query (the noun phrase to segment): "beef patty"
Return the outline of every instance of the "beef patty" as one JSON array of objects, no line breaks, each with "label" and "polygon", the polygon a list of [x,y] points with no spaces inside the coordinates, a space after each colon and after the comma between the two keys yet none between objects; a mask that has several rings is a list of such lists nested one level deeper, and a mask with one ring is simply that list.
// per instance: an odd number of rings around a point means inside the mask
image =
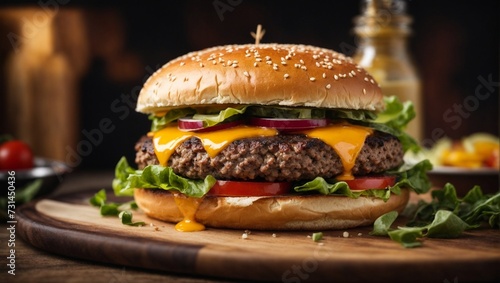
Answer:
[{"label": "beef patty", "polygon": [[[293,181],[314,179],[316,177],[332,178],[343,172],[343,166],[340,158],[332,148],[321,140],[307,137],[303,135],[278,135],[271,137],[260,137],[243,139],[232,142],[215,157],[211,158],[204,149],[200,140],[194,137],[185,141],[177,147],[168,161],[168,165],[176,174],[192,179],[203,179],[209,174],[220,180],[248,180],[277,181]],[[353,175],[364,175],[380,173],[400,166],[403,162],[403,150],[401,144],[397,138],[391,135],[377,131],[368,136],[352,170]],[[151,138],[144,136],[138,142],[135,147],[137,152],[135,161],[140,169],[152,164],[159,164],[155,154]]]}]

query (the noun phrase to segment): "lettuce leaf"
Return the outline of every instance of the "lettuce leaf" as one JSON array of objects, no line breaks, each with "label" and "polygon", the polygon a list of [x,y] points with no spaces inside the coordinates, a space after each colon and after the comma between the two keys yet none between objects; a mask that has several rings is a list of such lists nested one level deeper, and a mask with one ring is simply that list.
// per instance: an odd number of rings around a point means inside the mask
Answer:
[{"label": "lettuce leaf", "polygon": [[372,121],[364,120],[351,120],[352,123],[372,128],[376,130],[396,136],[401,142],[405,152],[409,150],[416,152],[420,150],[420,146],[414,138],[407,134],[405,130],[407,125],[415,116],[415,111],[411,101],[407,101],[403,104],[395,95],[390,97],[384,97],[386,108],[384,111],[378,114],[376,119]]},{"label": "lettuce leaf", "polygon": [[188,196],[195,197],[201,197],[205,195],[215,183],[216,181],[213,176],[209,175],[203,180],[192,180],[176,175],[171,168],[158,165],[150,165],[142,170],[135,170],[127,164],[125,157],[122,157],[116,167],[115,172],[115,178],[113,181],[113,189],[116,196],[133,196],[133,192],[134,188],[145,188],[169,190],[175,190]]},{"label": "lettuce leaf", "polygon": [[488,222],[491,227],[496,228],[500,228],[500,193],[493,195],[484,195],[480,187],[475,185],[462,199],[457,197],[456,190],[452,184],[448,183],[440,190],[436,190],[432,192],[432,202],[419,202],[412,219],[408,225],[413,226],[420,226],[432,220],[439,210],[444,210],[451,211],[470,225],[476,226],[483,222]]},{"label": "lettuce leaf", "polygon": [[324,178],[318,177],[302,185],[294,187],[294,191],[301,193],[309,193],[313,192],[325,195],[339,195],[353,198],[357,198],[360,196],[367,196],[376,197],[387,201],[392,193],[399,195],[402,188],[409,188],[420,194],[426,192],[430,189],[431,185],[426,173],[429,170],[433,168],[431,164],[428,160],[424,160],[414,165],[402,168],[398,171],[391,172],[391,175],[395,175],[398,181],[391,187],[384,190],[377,189],[377,190],[356,191],[352,192],[346,182],[341,181],[332,183],[328,183]]},{"label": "lettuce leaf", "polygon": [[202,120],[203,120],[204,126],[209,127],[209,126],[213,126],[226,120],[236,115],[239,115],[244,113],[247,107],[244,107],[240,109],[229,107],[216,114],[200,114],[198,113],[193,116],[193,119]]},{"label": "lettuce leaf", "polygon": [[419,239],[423,237],[436,238],[456,238],[463,234],[465,230],[477,228],[481,227],[481,224],[487,222],[491,228],[500,228],[500,193],[493,195],[483,195],[480,186],[473,187],[462,199],[457,197],[456,189],[452,184],[448,183],[440,190],[432,191],[433,200],[430,202],[421,201],[414,213],[414,217],[404,226],[400,226],[396,228],[390,228],[397,217],[397,212],[393,211],[380,216],[374,223],[373,229],[370,235],[379,236],[389,236],[392,240],[397,242],[407,248],[417,247],[423,245]]},{"label": "lettuce leaf", "polygon": [[152,132],[157,131],[165,127],[172,122],[180,118],[181,118],[195,114],[196,112],[194,109],[190,108],[182,108],[178,109],[173,109],[169,111],[163,116],[159,117],[154,114],[149,115],[148,119],[152,121],[151,130]]}]

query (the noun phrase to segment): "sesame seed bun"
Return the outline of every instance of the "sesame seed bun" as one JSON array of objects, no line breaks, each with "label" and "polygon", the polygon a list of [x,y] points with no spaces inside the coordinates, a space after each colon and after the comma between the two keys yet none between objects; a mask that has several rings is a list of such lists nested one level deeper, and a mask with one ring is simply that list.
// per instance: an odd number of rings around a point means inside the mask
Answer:
[{"label": "sesame seed bun", "polygon": [[272,105],[310,107],[354,109],[379,110],[383,108],[383,97],[379,86],[367,72],[355,64],[352,59],[334,51],[312,46],[276,44],[236,45],[215,47],[187,54],[170,61],[153,74],[146,82],[139,96],[136,110],[145,113],[154,113],[176,108],[191,106],[192,107],[217,104]]},{"label": "sesame seed bun", "polygon": [[[200,205],[195,216],[197,221],[209,227],[218,228],[269,230],[309,230],[332,229],[343,229],[372,224],[379,216],[394,210],[400,212],[405,208],[409,198],[409,189],[403,189],[400,195],[392,195],[386,203],[380,199],[369,197],[349,198],[341,196],[308,195],[300,196],[288,195],[269,197],[232,197],[206,196]],[[150,217],[168,222],[177,223],[183,219],[182,215],[175,203],[173,195],[168,191],[157,189],[134,189],[134,197],[139,207]]]}]

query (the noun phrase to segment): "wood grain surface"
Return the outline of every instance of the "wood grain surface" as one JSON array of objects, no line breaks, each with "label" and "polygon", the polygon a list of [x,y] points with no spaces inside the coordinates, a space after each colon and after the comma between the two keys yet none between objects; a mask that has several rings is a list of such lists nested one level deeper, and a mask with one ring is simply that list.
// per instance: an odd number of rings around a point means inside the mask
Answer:
[{"label": "wood grain surface", "polygon": [[426,239],[422,248],[406,249],[387,238],[368,236],[371,226],[347,230],[349,237],[343,238],[343,231],[322,231],[325,237],[318,244],[308,237],[312,232],[291,232],[251,231],[247,239],[243,239],[241,230],[208,229],[202,232],[183,233],[175,231],[173,225],[150,219],[139,212],[134,213],[134,221],[144,220],[148,225],[141,227],[123,226],[117,218],[100,216],[98,210],[88,205],[88,199],[96,191],[87,191],[34,202],[22,207],[17,211],[19,236],[36,247],[54,253],[77,258],[138,268],[228,279],[244,279],[254,281],[313,282],[335,281],[340,282],[423,282],[427,281],[440,282],[475,282],[482,281],[497,282],[500,278],[500,230],[483,229],[468,232],[458,239]]}]

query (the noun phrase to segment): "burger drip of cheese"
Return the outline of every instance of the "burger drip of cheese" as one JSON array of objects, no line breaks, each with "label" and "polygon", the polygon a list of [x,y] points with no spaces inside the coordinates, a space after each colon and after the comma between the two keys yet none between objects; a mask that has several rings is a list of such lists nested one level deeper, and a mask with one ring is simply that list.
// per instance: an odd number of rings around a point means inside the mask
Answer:
[{"label": "burger drip of cheese", "polygon": [[[401,142],[395,136],[370,128],[364,119],[384,108],[383,96],[378,85],[371,76],[348,57],[334,51],[313,46],[284,44],[250,44],[215,47],[187,54],[168,62],[147,80],[138,98],[137,111],[159,117],[172,117],[176,113],[185,113],[151,132],[138,142],[136,162],[140,170],[152,164],[171,168],[178,176],[191,180],[204,180],[208,175],[216,179],[216,183],[204,197],[187,196],[178,192],[159,189],[135,189],[134,195],[137,203],[150,217],[177,223],[176,228],[180,231],[197,231],[209,227],[285,230],[304,229],[341,229],[369,224],[382,214],[394,210],[402,210],[408,201],[407,189],[385,201],[366,197],[352,198],[327,195],[269,191],[275,184],[279,189],[285,184],[303,184],[320,177],[331,182],[346,182],[364,178],[383,178],[386,171],[396,169],[404,162]],[[214,188],[223,186],[221,182],[229,182],[234,188],[224,189],[237,195],[216,193]],[[222,117],[213,125],[198,119],[196,115]],[[202,126],[192,128],[186,127],[182,119]],[[255,190],[266,188],[266,195],[255,195]],[[236,114],[222,114],[229,109],[236,109]]]}]

